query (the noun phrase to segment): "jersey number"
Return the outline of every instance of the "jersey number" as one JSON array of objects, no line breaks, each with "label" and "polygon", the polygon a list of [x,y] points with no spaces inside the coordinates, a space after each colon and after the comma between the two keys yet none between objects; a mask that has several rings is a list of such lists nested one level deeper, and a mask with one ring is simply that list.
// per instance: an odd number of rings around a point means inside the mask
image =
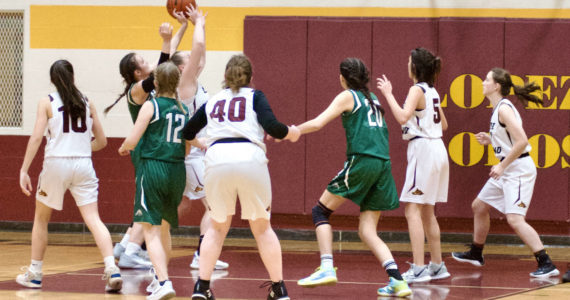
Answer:
[{"label": "jersey number", "polygon": [[[369,126],[374,127],[383,127],[383,124],[381,115],[379,111],[375,105],[374,105],[368,110],[368,114],[367,112]],[[369,103],[368,102],[365,98],[365,102],[368,107]]]},{"label": "jersey number", "polygon": [[226,100],[221,100],[215,103],[212,110],[210,114],[210,118],[217,119],[220,123],[225,121],[226,118],[231,122],[241,122],[245,120],[246,102],[246,98],[242,97],[235,97],[230,100],[229,105],[228,112],[227,116],[226,116],[225,109]]},{"label": "jersey number", "polygon": [[433,120],[435,124],[436,124],[440,123],[441,119],[440,113],[439,111],[440,103],[438,98],[434,98],[433,100],[434,114]]},{"label": "jersey number", "polygon": [[[181,143],[181,139],[179,138],[179,134],[180,130],[184,127],[185,120],[185,116],[181,114],[169,113],[165,116],[168,120],[168,126],[166,140],[168,142]],[[175,123],[176,127],[172,131],[173,123]]]},{"label": "jersey number", "polygon": [[68,113],[64,111],[64,107],[63,106],[58,108],[58,111],[62,112],[63,118],[63,132],[65,133],[69,133],[70,129],[70,122],[71,124],[71,129],[73,132],[82,133],[86,131],[87,131],[87,129],[86,120],[83,118],[79,118],[73,122],[70,117]]}]

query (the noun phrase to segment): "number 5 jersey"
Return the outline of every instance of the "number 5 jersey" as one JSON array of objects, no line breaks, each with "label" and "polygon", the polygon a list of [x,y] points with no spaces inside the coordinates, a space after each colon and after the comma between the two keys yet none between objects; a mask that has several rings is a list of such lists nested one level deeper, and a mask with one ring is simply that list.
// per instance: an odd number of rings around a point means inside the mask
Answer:
[{"label": "number 5 jersey", "polygon": [[422,82],[415,85],[419,87],[424,91],[425,101],[425,108],[422,110],[416,110],[413,115],[402,128],[404,140],[410,140],[417,137],[430,138],[442,138],[442,130],[441,119],[439,111],[440,103],[440,98],[438,93],[434,87],[429,87],[427,83]]}]

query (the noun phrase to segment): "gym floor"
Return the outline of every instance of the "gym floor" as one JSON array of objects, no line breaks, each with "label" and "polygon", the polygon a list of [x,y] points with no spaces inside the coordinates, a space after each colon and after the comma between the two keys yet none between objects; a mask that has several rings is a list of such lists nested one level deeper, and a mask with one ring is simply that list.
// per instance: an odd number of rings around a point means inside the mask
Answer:
[{"label": "gym floor", "polygon": [[[21,267],[29,264],[30,246],[30,232],[0,232],[0,265],[0,299],[144,299],[145,289],[151,278],[147,270],[122,270],[124,284],[121,294],[104,294],[103,266],[100,254],[89,234],[69,233],[63,234],[51,233],[44,263],[43,288],[39,290],[27,289],[20,286],[14,280]],[[465,245],[444,243],[442,247],[445,262],[452,277],[423,284],[412,284],[413,295],[409,299],[529,299],[570,299],[570,283],[561,284],[561,276],[541,280],[531,279],[528,273],[536,269],[536,263],[525,246],[487,245],[485,249],[486,266],[478,267],[454,261],[450,256],[451,251],[463,251]],[[387,283],[388,278],[370,251],[361,242],[335,242],[334,258],[339,282],[334,286],[326,286],[309,289],[297,286],[296,281],[312,273],[319,264],[317,241],[300,241],[282,240],[284,273],[285,280],[291,299],[317,300],[322,299],[381,299],[376,294],[376,290]],[[267,288],[258,287],[269,279],[257,252],[254,240],[245,238],[227,238],[220,258],[231,265],[228,270],[214,272],[212,286],[216,299],[267,299]],[[198,273],[189,267],[198,238],[173,237],[173,257],[169,265],[169,273],[177,294],[176,299],[189,299]],[[410,268],[406,262],[412,261],[410,245],[405,243],[388,243],[402,272]],[[548,251],[562,275],[570,262],[570,247],[547,247]],[[113,240],[121,239],[117,234]]]}]

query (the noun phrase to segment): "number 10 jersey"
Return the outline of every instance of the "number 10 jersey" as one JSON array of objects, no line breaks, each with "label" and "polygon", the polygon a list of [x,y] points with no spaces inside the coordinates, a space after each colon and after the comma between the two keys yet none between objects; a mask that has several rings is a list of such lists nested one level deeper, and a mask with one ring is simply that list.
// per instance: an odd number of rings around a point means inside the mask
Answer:
[{"label": "number 10 jersey", "polygon": [[85,98],[86,112],[86,117],[72,120],[70,114],[64,111],[64,106],[62,100],[57,92],[53,92],[49,96],[52,112],[52,116],[48,121],[48,130],[46,135],[47,143],[45,147],[45,152],[44,157],[91,157],[91,141],[92,135],[91,133],[93,121],[87,100]]}]

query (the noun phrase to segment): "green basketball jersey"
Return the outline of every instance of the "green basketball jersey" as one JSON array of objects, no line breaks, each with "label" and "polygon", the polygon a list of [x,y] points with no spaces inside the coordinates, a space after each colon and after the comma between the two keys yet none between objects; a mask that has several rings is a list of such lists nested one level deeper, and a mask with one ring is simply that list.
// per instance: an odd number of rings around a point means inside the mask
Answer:
[{"label": "green basketball jersey", "polygon": [[[183,162],[185,157],[185,141],[182,137],[182,130],[188,120],[188,108],[183,104],[179,104],[177,100],[170,98],[159,97],[150,100],[154,108],[154,113],[146,130],[142,138],[141,151],[141,158],[158,160],[170,162]],[[183,106],[185,111],[181,110],[179,105]]]},{"label": "green basketball jersey", "polygon": [[[129,112],[131,116],[133,123],[135,123],[139,113],[142,106],[138,104],[133,100],[131,95],[131,91],[133,87],[136,83],[133,83],[130,87],[128,91],[126,96],[128,105]],[[154,92],[154,91],[150,93],[145,101],[152,99]]]},{"label": "green basketball jersey", "polygon": [[[362,154],[389,160],[388,129],[384,118],[376,107],[372,107],[362,92],[358,91],[350,90],[353,96],[354,102],[354,109],[350,112],[346,112],[342,114],[342,122],[346,132],[347,150],[347,156],[358,154]],[[377,98],[374,94],[370,93],[374,102],[378,104]]]}]

